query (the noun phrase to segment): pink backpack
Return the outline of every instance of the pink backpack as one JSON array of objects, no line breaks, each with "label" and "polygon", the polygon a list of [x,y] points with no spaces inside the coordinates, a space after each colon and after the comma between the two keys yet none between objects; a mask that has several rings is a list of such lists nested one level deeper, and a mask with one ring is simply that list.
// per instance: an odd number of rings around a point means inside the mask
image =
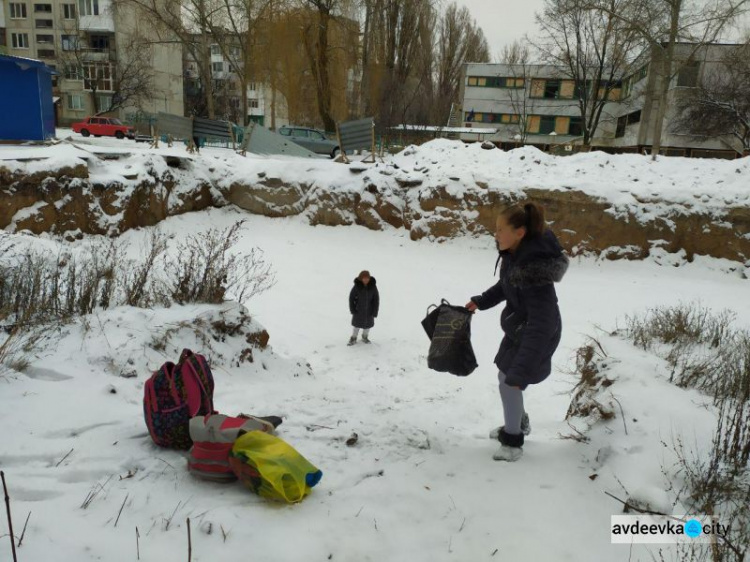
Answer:
[{"label": "pink backpack", "polygon": [[184,349],[177,364],[170,362],[163,364],[144,385],[144,417],[151,437],[158,446],[179,449],[189,449],[192,444],[189,429],[190,419],[195,416],[214,413],[213,403],[214,380],[206,358],[199,354],[194,354],[190,349]]}]

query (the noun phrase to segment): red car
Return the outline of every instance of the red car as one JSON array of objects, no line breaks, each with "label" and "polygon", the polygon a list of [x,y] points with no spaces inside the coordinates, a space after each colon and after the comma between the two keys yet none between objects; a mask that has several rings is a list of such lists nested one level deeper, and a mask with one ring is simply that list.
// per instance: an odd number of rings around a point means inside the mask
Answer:
[{"label": "red car", "polygon": [[81,122],[72,124],[72,130],[86,137],[93,135],[97,137],[102,136],[113,136],[122,139],[126,137],[132,139],[136,136],[134,128],[123,124],[119,119],[104,117],[87,117]]}]

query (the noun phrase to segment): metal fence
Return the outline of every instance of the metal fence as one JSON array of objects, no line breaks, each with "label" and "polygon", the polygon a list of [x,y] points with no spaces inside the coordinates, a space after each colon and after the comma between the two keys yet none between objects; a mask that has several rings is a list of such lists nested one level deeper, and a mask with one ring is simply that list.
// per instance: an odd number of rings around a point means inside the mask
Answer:
[{"label": "metal fence", "polygon": [[344,122],[337,125],[337,129],[341,150],[350,154],[355,150],[373,150],[374,138],[374,122],[372,118],[366,118],[360,120]]},{"label": "metal fence", "polygon": [[156,134],[167,134],[176,139],[188,140],[193,138],[193,120],[190,118],[178,116],[160,112],[158,114],[155,129]]},{"label": "metal fence", "polygon": [[284,137],[276,133],[271,131],[256,123],[250,123],[244,132],[244,141],[241,146],[243,150],[256,154],[279,155],[285,155],[303,157],[317,158],[318,156],[312,152]]}]

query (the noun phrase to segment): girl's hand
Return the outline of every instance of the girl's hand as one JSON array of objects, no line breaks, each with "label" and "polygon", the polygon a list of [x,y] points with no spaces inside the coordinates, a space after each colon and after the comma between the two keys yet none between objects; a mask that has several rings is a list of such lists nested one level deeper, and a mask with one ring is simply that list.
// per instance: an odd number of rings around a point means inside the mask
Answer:
[{"label": "girl's hand", "polygon": [[475,312],[478,308],[476,304],[472,301],[469,301],[465,306],[465,308],[469,310],[471,312]]}]

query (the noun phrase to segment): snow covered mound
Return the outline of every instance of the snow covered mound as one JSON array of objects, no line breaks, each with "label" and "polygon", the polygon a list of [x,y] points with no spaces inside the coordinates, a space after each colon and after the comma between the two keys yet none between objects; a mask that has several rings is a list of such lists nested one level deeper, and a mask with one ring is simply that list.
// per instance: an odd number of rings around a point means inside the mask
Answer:
[{"label": "snow covered mound", "polygon": [[659,247],[672,254],[683,250],[688,261],[698,254],[746,262],[750,252],[750,157],[733,161],[668,158],[651,159],[640,155],[609,155],[598,151],[565,157],[551,156],[529,146],[508,152],[450,140],[435,140],[370,165],[358,161],[348,166],[329,161],[278,157],[242,156],[227,150],[205,149],[198,155],[190,155],[180,148],[149,149],[133,146],[126,149],[83,144],[78,138],[74,143],[42,148],[3,148],[0,152],[0,193],[0,227],[35,232],[110,234],[157,223],[168,216],[230,202],[250,212],[273,217],[304,215],[311,224],[336,225],[357,224],[379,230],[393,227],[408,229],[413,240],[425,237],[439,240],[465,235],[485,234],[493,230],[498,209],[528,197],[545,204],[551,221],[569,253],[594,252],[612,258],[643,258]]},{"label": "snow covered mound", "polygon": [[553,191],[579,191],[608,203],[614,215],[631,213],[638,221],[645,222],[674,213],[694,213],[721,216],[731,207],[750,207],[750,158],[730,160],[660,157],[656,162],[645,156],[632,154],[612,155],[602,152],[581,153],[569,156],[553,156],[529,146],[507,151],[482,149],[480,143],[465,144],[440,138],[420,146],[411,146],[392,158],[405,175],[413,171],[421,175],[423,187],[434,188],[447,184],[450,195],[460,196],[464,190],[486,185],[488,189],[520,193],[529,188]]}]

